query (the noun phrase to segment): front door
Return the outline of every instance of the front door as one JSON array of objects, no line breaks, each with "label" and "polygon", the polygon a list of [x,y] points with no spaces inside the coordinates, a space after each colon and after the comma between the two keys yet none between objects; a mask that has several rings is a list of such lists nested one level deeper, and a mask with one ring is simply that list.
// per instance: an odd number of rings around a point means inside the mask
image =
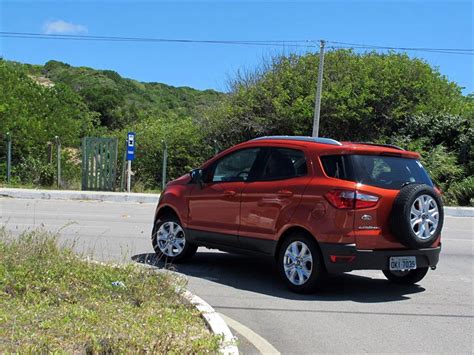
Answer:
[{"label": "front door", "polygon": [[232,152],[218,160],[203,172],[204,180],[202,186],[196,185],[189,196],[189,212],[188,227],[194,240],[234,246],[238,246],[238,232],[240,221],[240,208],[242,192],[247,180],[251,174],[261,148],[249,148]]}]

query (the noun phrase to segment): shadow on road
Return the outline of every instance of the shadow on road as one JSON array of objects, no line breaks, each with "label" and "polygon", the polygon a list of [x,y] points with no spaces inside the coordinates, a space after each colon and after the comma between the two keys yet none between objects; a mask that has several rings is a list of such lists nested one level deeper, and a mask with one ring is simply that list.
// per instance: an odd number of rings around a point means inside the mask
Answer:
[{"label": "shadow on road", "polygon": [[[277,268],[272,258],[246,256],[217,252],[198,252],[193,258],[182,264],[174,264],[170,267],[175,271],[186,275],[204,279],[232,287],[286,299],[298,300],[337,301],[351,301],[363,303],[372,303],[398,301],[408,299],[408,295],[423,292],[424,288],[417,285],[394,285],[383,279],[376,279],[350,274],[331,275],[324,282],[322,289],[311,295],[300,295],[289,291],[279,277]],[[155,254],[140,254],[132,256],[133,261],[162,268],[170,268],[162,261],[158,260]]]}]

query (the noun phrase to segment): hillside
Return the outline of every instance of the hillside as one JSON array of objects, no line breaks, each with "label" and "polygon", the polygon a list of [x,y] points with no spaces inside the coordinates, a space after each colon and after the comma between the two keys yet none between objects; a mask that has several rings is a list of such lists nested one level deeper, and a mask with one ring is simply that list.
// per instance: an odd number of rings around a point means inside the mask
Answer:
[{"label": "hillside", "polygon": [[100,124],[109,128],[117,129],[146,117],[151,116],[166,117],[172,115],[176,117],[194,117],[204,109],[216,103],[224,94],[211,90],[202,91],[187,87],[175,87],[160,83],[144,83],[129,79],[123,78],[116,72],[109,70],[98,70],[86,67],[74,67],[62,62],[51,60],[43,66],[33,65],[23,65],[30,75],[35,76],[37,81],[49,81],[56,84],[61,83],[69,87],[82,98],[90,110],[99,113]]}]

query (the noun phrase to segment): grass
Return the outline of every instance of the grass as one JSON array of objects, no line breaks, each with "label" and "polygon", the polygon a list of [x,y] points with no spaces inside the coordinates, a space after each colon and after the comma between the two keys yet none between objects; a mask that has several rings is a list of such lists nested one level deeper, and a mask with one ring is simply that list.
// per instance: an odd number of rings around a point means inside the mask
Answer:
[{"label": "grass", "polygon": [[[165,353],[204,353],[217,351],[220,339],[209,332],[196,309],[184,302],[177,289],[183,289],[183,281],[168,273],[160,273],[132,264],[117,266],[89,262],[74,254],[70,247],[59,246],[56,237],[43,231],[26,232],[19,237],[13,237],[0,228],[0,353],[46,352],[89,353],[136,353],[140,352]],[[120,281],[125,286],[113,286],[113,281]]]}]

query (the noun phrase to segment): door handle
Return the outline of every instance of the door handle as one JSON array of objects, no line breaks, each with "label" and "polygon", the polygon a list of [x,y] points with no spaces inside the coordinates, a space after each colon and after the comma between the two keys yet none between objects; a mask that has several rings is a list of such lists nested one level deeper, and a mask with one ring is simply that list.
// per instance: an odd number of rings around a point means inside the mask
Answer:
[{"label": "door handle", "polygon": [[279,190],[277,193],[278,196],[281,197],[291,197],[293,196],[293,192],[292,192],[288,190]]},{"label": "door handle", "polygon": [[224,196],[227,197],[234,197],[236,194],[236,192],[232,190],[225,190],[224,192]]}]

